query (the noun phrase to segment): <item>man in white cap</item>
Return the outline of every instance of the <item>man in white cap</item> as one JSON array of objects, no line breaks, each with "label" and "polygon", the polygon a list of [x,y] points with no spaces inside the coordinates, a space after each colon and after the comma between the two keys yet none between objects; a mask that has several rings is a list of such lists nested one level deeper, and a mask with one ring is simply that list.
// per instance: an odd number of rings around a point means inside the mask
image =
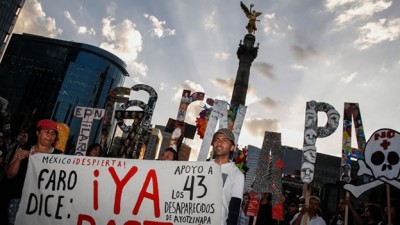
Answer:
[{"label": "man in white cap", "polygon": [[236,147],[235,142],[235,138],[233,134],[230,130],[226,128],[222,128],[217,131],[213,136],[212,144],[213,150],[214,161],[221,166],[223,181],[222,209],[222,218],[221,225],[236,225],[238,221],[241,203],[243,194],[244,182],[244,176],[242,172],[238,169],[234,163],[230,161],[230,157],[233,153]]}]

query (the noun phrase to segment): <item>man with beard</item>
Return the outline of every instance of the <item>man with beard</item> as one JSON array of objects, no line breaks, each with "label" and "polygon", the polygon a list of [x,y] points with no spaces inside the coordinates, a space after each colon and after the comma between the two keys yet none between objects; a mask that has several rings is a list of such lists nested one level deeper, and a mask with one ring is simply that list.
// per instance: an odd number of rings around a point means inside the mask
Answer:
[{"label": "man with beard", "polygon": [[244,176],[243,174],[230,159],[236,147],[234,134],[230,130],[226,128],[222,128],[217,131],[213,136],[212,143],[213,150],[214,162],[221,166],[222,176],[223,180],[222,211],[222,218],[221,225],[237,225],[240,210],[243,193],[244,183]]}]

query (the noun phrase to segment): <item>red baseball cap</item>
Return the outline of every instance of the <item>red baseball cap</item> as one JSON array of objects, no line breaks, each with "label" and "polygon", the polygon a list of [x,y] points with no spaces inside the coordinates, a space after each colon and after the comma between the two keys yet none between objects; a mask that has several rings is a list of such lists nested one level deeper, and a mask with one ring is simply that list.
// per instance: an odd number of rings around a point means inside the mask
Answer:
[{"label": "red baseball cap", "polygon": [[57,127],[57,123],[54,121],[47,119],[43,119],[38,122],[36,127],[39,128],[49,130],[53,130],[58,131]]}]

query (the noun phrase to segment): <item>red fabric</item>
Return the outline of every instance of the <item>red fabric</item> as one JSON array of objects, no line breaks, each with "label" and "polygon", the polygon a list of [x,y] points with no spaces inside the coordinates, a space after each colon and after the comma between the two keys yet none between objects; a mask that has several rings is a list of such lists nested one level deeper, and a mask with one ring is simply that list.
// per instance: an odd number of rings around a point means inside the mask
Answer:
[{"label": "red fabric", "polygon": [[279,203],[272,206],[272,218],[275,220],[282,220],[284,219],[283,210],[283,204],[281,203]]},{"label": "red fabric", "polygon": [[260,199],[258,199],[258,194],[255,192],[250,192],[249,194],[250,200],[249,198],[249,203],[247,207],[246,214],[248,216],[257,216],[258,210],[259,209]]}]

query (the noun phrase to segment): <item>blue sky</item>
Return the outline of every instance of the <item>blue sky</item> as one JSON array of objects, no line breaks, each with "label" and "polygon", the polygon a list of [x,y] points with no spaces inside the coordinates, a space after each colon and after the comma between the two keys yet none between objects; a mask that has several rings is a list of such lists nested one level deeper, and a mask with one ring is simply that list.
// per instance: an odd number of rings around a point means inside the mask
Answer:
[{"label": "blue sky", "polygon": [[[344,102],[359,103],[367,139],[375,131],[381,128],[400,130],[400,121],[398,117],[400,110],[399,86],[400,82],[400,2],[387,0],[256,0],[252,1],[242,0],[247,6],[254,3],[254,10],[263,12],[257,25],[256,42],[261,45],[252,67],[246,104],[248,108],[239,142],[239,146],[252,145],[261,147],[265,131],[281,132],[282,144],[302,149],[306,101],[329,102],[343,116]],[[182,89],[206,92],[206,97],[230,101],[233,84],[238,66],[236,52],[239,43],[246,33],[247,20],[238,0],[128,0],[112,1],[98,0],[94,1],[72,0],[67,1],[55,0],[27,0],[15,27],[14,33],[30,33],[65,40],[89,44],[103,48],[115,54],[127,63],[130,76],[124,85],[130,87],[138,83],[150,85],[158,92],[159,96],[151,124],[166,124],[169,118],[176,118]],[[342,138],[342,121],[335,133],[328,137],[319,139],[316,144],[318,152],[339,156],[341,152]],[[201,107],[191,105],[185,121],[193,124]],[[201,144],[199,139],[185,141],[193,147],[193,155]],[[147,101],[147,96],[136,92],[131,98]],[[319,123],[322,127],[326,121],[325,115],[319,115]]]}]

